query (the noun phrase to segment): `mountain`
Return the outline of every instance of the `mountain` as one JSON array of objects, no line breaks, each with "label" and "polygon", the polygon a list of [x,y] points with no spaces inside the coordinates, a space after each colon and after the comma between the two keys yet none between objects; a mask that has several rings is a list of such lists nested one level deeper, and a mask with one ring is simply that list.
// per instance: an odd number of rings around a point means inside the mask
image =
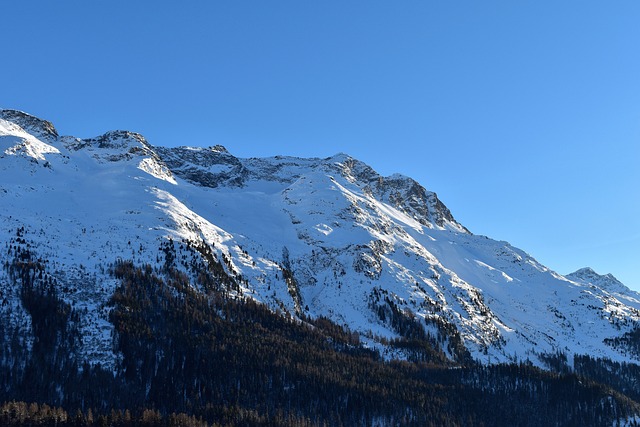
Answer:
[{"label": "mountain", "polygon": [[[116,130],[90,140],[59,135],[51,123],[15,110],[1,110],[0,115],[0,200],[2,204],[1,239],[7,243],[23,228],[24,238],[60,283],[65,283],[62,299],[77,307],[88,308],[81,321],[86,344],[82,354],[92,363],[115,364],[116,357],[111,350],[111,330],[105,305],[117,282],[105,272],[109,264],[123,258],[158,267],[162,262],[158,250],[163,241],[196,242],[207,246],[218,259],[225,259],[227,272],[243,280],[237,295],[255,300],[286,313],[324,316],[359,333],[368,346],[402,358],[380,342],[400,335],[391,317],[416,316],[431,335],[444,335],[444,325],[452,329],[475,360],[496,362],[528,360],[540,365],[539,354],[588,354],[620,361],[638,362],[637,358],[605,344],[605,340],[615,338],[635,328],[640,317],[640,296],[612,278],[585,269],[564,277],[546,268],[519,248],[472,233],[459,223],[436,195],[402,174],[382,177],[369,166],[343,153],[326,159],[282,157],[239,159],[222,147],[153,147],[140,134]],[[17,310],[12,323],[28,324],[28,318],[15,301],[15,291],[5,296]]]},{"label": "mountain", "polygon": [[638,293],[632,291],[611,274],[601,275],[597,273],[592,269],[588,267],[585,267],[565,276],[570,280],[587,285],[593,285],[599,288],[604,289],[622,299],[630,299],[632,300],[638,296]]},{"label": "mountain", "polygon": [[[334,333],[329,341],[379,354],[385,360],[427,361],[445,366],[471,366],[504,363],[532,365],[559,371],[586,366],[596,359],[633,366],[640,361],[637,339],[640,316],[640,296],[609,275],[601,276],[587,268],[563,277],[538,262],[525,252],[506,243],[474,234],[458,222],[436,194],[404,175],[381,176],[369,166],[345,154],[309,159],[282,156],[239,159],[223,147],[155,147],[137,133],[113,130],[91,140],[59,135],[52,123],[17,110],[0,110],[0,291],[0,324],[4,330],[4,364],[20,371],[19,347],[66,364],[61,348],[73,349],[73,363],[87,373],[94,367],[144,382],[140,366],[129,365],[133,353],[146,361],[149,352],[136,347],[173,316],[166,306],[206,313],[218,303],[201,306],[203,298],[229,301],[215,312],[224,313],[240,301],[249,314],[264,309],[280,318]],[[133,314],[157,306],[152,327]],[[154,347],[155,370],[172,347]],[[145,333],[127,342],[131,321]],[[150,378],[144,387],[147,395],[155,389]],[[347,331],[338,335],[325,321]],[[131,291],[134,282],[146,286],[143,290]],[[614,387],[625,394],[626,383]],[[162,333],[174,337],[171,327]]]}]

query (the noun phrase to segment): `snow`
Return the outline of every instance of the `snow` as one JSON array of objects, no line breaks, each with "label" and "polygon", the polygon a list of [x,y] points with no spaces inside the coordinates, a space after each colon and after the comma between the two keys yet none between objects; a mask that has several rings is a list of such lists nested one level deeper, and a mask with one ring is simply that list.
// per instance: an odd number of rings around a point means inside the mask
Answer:
[{"label": "snow", "polygon": [[[89,141],[68,137],[41,139],[13,122],[0,118],[0,224],[0,242],[9,240],[22,225],[28,230],[26,236],[63,282],[73,284],[63,298],[83,310],[82,327],[86,338],[82,355],[91,362],[113,367],[119,357],[111,352],[112,325],[108,321],[106,302],[117,285],[105,269],[118,258],[156,265],[159,244],[167,239],[206,242],[216,254],[230,258],[230,271],[247,279],[242,295],[294,314],[299,308],[281,273],[286,253],[308,315],[327,317],[362,334],[363,342],[386,353],[386,357],[403,357],[383,347],[376,337],[394,338],[398,335],[370,309],[374,289],[381,290],[400,307],[424,319],[438,318],[455,324],[474,358],[483,361],[537,360],[538,353],[561,351],[634,362],[639,360],[602,343],[632,329],[640,320],[640,296],[609,276],[584,271],[564,277],[546,268],[521,250],[483,236],[475,236],[442,211],[435,195],[401,174],[382,178],[368,166],[343,153],[323,160],[279,156],[261,159],[237,159],[222,147],[207,148],[182,147],[174,149],[152,147],[140,135],[119,131]],[[15,308],[15,322],[28,324],[28,314]],[[20,306],[13,294],[13,307]]]},{"label": "snow", "polygon": [[38,160],[45,160],[45,155],[52,153],[60,154],[58,149],[39,140],[22,129],[19,126],[0,118],[0,149],[2,149],[5,155],[20,155],[32,158]]},{"label": "snow", "polygon": [[149,158],[144,158],[139,162],[138,168],[152,176],[159,179],[164,180],[168,182],[174,184],[178,184],[174,178],[168,169],[164,166],[158,163],[155,159]]}]

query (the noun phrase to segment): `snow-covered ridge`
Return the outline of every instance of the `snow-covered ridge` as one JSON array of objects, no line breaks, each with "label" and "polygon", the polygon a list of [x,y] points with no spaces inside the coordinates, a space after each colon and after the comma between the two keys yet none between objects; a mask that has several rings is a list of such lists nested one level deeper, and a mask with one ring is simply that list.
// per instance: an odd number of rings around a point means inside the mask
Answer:
[{"label": "snow-covered ridge", "polygon": [[58,138],[58,133],[54,126],[51,122],[41,119],[18,110],[0,109],[0,118],[10,123],[12,123],[18,126],[31,135],[39,139],[50,140],[54,140]]},{"label": "snow-covered ridge", "polygon": [[15,110],[0,110],[0,156],[4,155],[13,156],[21,156],[29,158],[35,161],[44,160],[47,153],[59,153],[59,150],[48,143],[51,139],[57,139],[57,132],[50,122],[44,121]]},{"label": "snow-covered ridge", "polygon": [[592,269],[588,267],[585,267],[567,275],[564,277],[576,282],[596,286],[609,292],[624,297],[632,297],[640,301],[640,294],[634,291],[633,291],[622,283],[610,273],[603,275],[598,274]]},{"label": "snow-covered ridge", "polygon": [[[112,131],[90,140],[58,135],[51,123],[14,110],[1,110],[0,121],[0,248],[13,245],[19,228],[26,243],[43,258],[60,283],[64,298],[75,307],[83,307],[82,327],[86,338],[82,358],[108,365],[116,364],[106,303],[116,284],[108,273],[108,265],[118,259],[131,259],[136,263],[160,267],[164,259],[159,247],[170,239],[176,243],[188,241],[206,245],[242,284],[237,293],[294,315],[326,316],[360,333],[363,341],[393,357],[405,357],[380,343],[399,335],[389,316],[412,316],[434,337],[445,329],[444,348],[456,332],[474,359],[495,362],[529,359],[538,364],[540,353],[582,353],[637,363],[634,355],[605,343],[637,327],[640,320],[640,296],[612,278],[585,269],[564,277],[546,268],[519,248],[468,232],[437,197],[413,179],[398,174],[382,177],[373,168],[345,154],[307,159],[283,156],[239,159],[222,146],[162,148],[153,146],[140,135],[129,131]],[[14,289],[9,289],[7,276],[0,271],[0,285],[5,299],[12,295],[13,323],[29,325]]]},{"label": "snow-covered ridge", "polygon": [[219,186],[242,187],[253,181],[264,181],[289,185],[310,171],[320,170],[327,174],[340,175],[351,183],[360,187],[362,191],[391,205],[428,227],[436,226],[440,228],[451,227],[459,231],[468,232],[463,226],[456,222],[451,213],[435,194],[426,190],[418,183],[410,178],[397,174],[387,177],[381,176],[369,166],[343,153],[324,159],[316,158],[306,159],[284,156],[278,156],[261,159],[256,158],[242,159],[233,157],[225,147],[218,146],[207,148],[180,147],[176,148],[155,148],[175,174],[197,185],[214,188]]}]

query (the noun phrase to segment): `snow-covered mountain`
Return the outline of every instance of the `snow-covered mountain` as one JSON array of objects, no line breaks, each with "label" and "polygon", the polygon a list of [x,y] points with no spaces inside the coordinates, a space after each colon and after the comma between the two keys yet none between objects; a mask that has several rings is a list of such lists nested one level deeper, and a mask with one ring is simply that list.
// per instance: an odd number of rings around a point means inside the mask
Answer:
[{"label": "snow-covered mountain", "polygon": [[15,110],[0,110],[0,259],[5,268],[0,270],[0,319],[29,336],[29,315],[19,299],[19,289],[9,280],[11,259],[29,249],[45,267],[63,298],[81,313],[82,359],[110,367],[119,359],[112,349],[113,326],[108,320],[108,301],[118,283],[109,272],[109,266],[121,259],[159,269],[168,261],[161,247],[175,246],[178,266],[186,271],[193,255],[186,246],[199,245],[211,253],[241,285],[229,293],[259,301],[286,315],[324,316],[361,334],[361,341],[391,357],[404,357],[403,353],[384,344],[401,333],[394,318],[418,319],[428,333],[438,338],[453,359],[456,355],[451,342],[459,339],[474,358],[484,362],[527,360],[542,365],[541,354],[587,354],[619,361],[640,362],[640,355],[607,343],[636,329],[640,318],[640,296],[609,275],[601,276],[587,268],[563,277],[545,267],[519,248],[472,233],[457,221],[436,195],[402,174],[383,177],[367,165],[342,153],[326,159],[283,157],[240,159],[221,146],[164,148],[152,146],[140,134],[116,130],[90,140],[59,135],[51,123]]}]

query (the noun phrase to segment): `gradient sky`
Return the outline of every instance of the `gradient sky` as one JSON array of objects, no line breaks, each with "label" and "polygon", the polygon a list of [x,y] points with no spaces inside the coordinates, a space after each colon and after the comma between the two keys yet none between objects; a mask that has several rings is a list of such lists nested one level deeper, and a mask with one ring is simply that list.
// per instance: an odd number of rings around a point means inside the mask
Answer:
[{"label": "gradient sky", "polygon": [[117,128],[141,132],[154,145],[226,146],[237,157],[287,155],[323,158],[342,151],[364,161],[384,175],[399,172],[412,177],[437,193],[459,221],[473,232],[513,243],[563,275],[584,266],[613,275],[640,292],[640,2],[636,0],[598,1],[343,1],[74,1],[23,1],[3,2],[1,7],[0,108],[17,108],[53,122],[60,133],[89,138]]}]

